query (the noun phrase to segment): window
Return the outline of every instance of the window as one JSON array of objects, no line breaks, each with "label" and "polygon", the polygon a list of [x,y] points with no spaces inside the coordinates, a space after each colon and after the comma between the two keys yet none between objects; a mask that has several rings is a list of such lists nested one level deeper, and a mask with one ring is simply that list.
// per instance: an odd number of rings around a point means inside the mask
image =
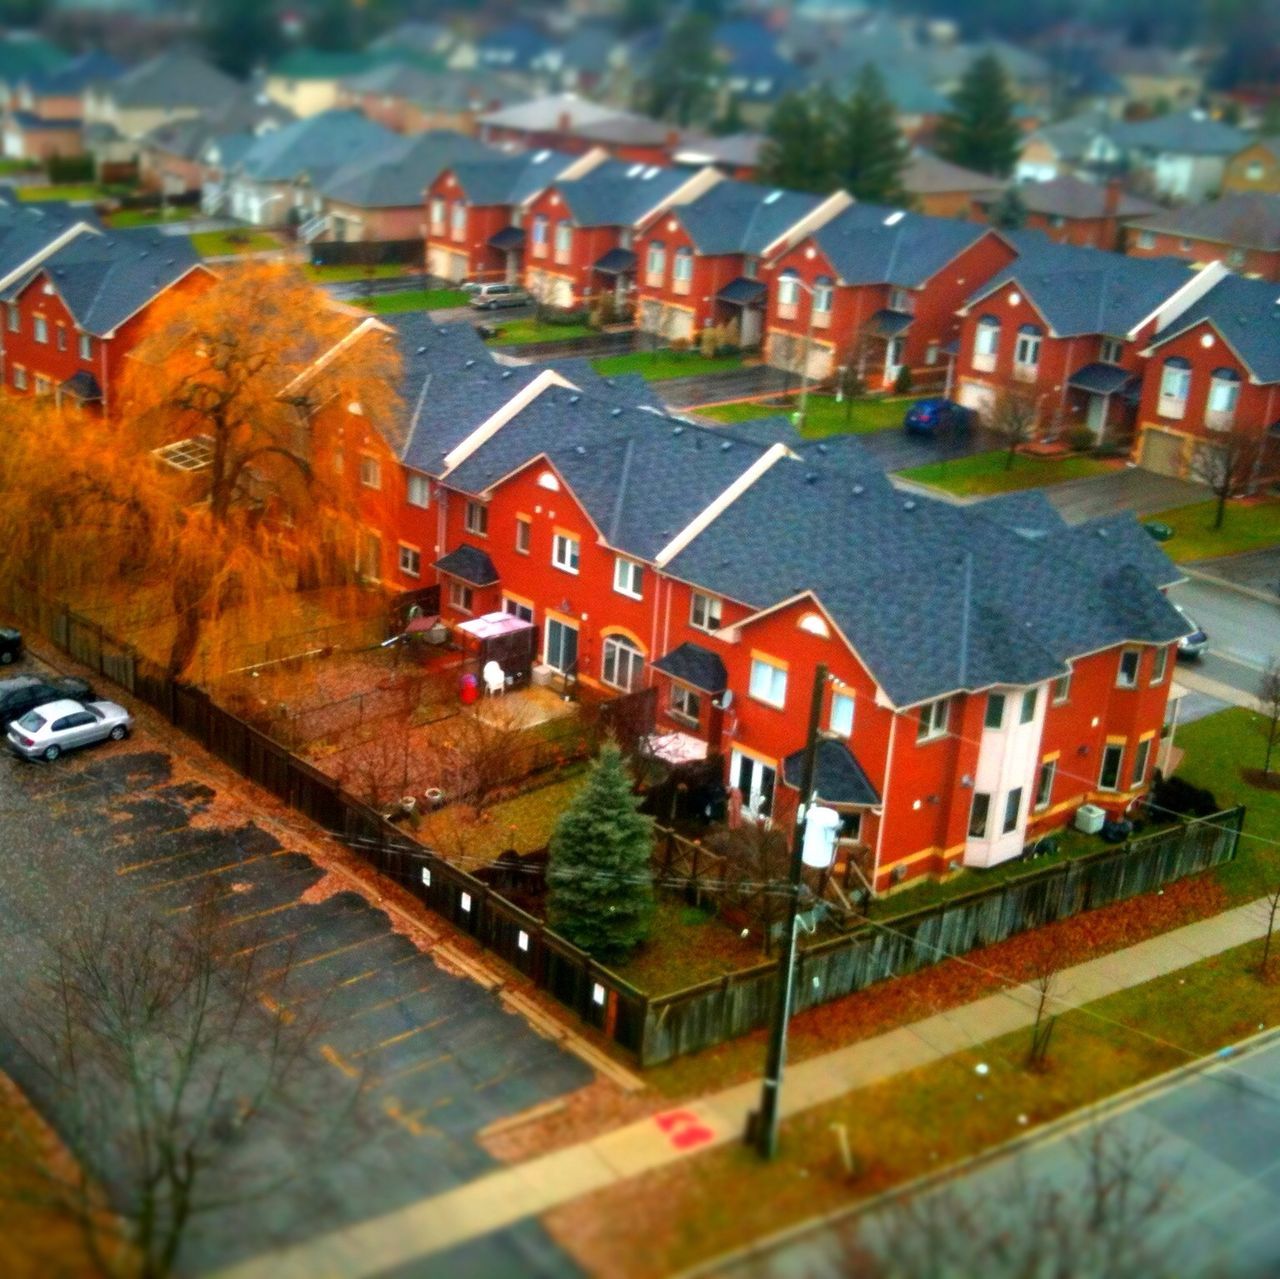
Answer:
[{"label": "window", "polygon": [[852,735],[854,719],[854,698],[851,694],[843,693],[835,693],[832,697],[829,722],[829,727],[831,731],[847,738]]},{"label": "window", "polygon": [[651,283],[661,283],[665,274],[665,247],[661,241],[654,241],[648,246],[646,271]]},{"label": "window", "polygon": [[1179,357],[1172,357],[1165,361],[1162,372],[1159,393],[1158,413],[1162,416],[1180,419],[1185,412],[1186,404],[1189,395],[1191,375],[1189,362]]},{"label": "window", "polygon": [[461,240],[465,237],[466,221],[466,205],[461,201],[457,201],[452,205],[451,216],[451,231],[453,240]]},{"label": "window", "polygon": [[1154,233],[1150,231],[1140,231],[1137,240],[1137,244],[1140,249],[1147,250],[1153,249],[1156,244],[1156,237]]},{"label": "window", "polygon": [[1145,783],[1150,754],[1150,750],[1152,742],[1152,738],[1143,738],[1137,745],[1133,773],[1132,786],[1136,788]]},{"label": "window", "polygon": [[1042,339],[1042,332],[1034,325],[1024,325],[1020,327],[1015,348],[1015,363],[1027,369],[1035,368],[1039,362]]},{"label": "window", "polygon": [[1053,786],[1056,774],[1057,760],[1050,760],[1042,763],[1038,776],[1034,802],[1035,811],[1045,810],[1051,803]]},{"label": "window", "polygon": [[788,307],[793,308],[798,304],[800,289],[798,278],[794,272],[784,272],[778,279],[778,303],[780,307]]},{"label": "window", "polygon": [[968,832],[969,837],[980,839],[986,837],[990,808],[990,794],[975,791],[972,802]]},{"label": "window", "polygon": [[517,516],[515,526],[515,549],[521,554],[529,554],[531,545],[531,520],[527,517]]},{"label": "window", "polygon": [[1018,787],[1011,790],[1007,795],[1002,833],[1008,834],[1016,830],[1019,822],[1022,792],[1022,788]]},{"label": "window", "polygon": [[1157,648],[1154,656],[1152,672],[1150,681],[1153,686],[1161,684],[1164,680],[1166,674],[1168,662],[1168,648]]},{"label": "window", "polygon": [[59,323],[56,327],[56,346],[58,351],[65,352],[68,348],[68,336],[65,324]]},{"label": "window", "polygon": [[450,605],[454,610],[471,613],[473,605],[473,592],[471,587],[459,581],[451,580],[449,584],[448,596]]},{"label": "window", "polygon": [[1117,686],[1125,688],[1136,688],[1138,681],[1138,675],[1140,660],[1140,651],[1136,649],[1126,649],[1121,652],[1117,678]]},{"label": "window", "polygon": [[1035,716],[1038,696],[1038,690],[1033,688],[1025,691],[1022,698],[1020,717],[1020,723],[1025,725],[1032,722]]},{"label": "window", "polygon": [[785,705],[787,678],[787,670],[769,660],[757,657],[752,660],[749,689],[750,695],[757,700],[780,709]]},{"label": "window", "polygon": [[524,621],[532,623],[533,619],[533,610],[531,606],[507,596],[503,596],[503,611],[509,615],[517,617]]},{"label": "window", "polygon": [[432,229],[437,230],[443,229],[445,214],[445,201],[439,197],[433,197],[430,202],[430,220]]},{"label": "window", "polygon": [[548,219],[543,215],[539,214],[534,217],[531,228],[533,245],[544,248],[547,242]]},{"label": "window", "polygon": [[998,351],[1001,325],[997,317],[990,315],[985,315],[980,318],[975,332],[974,345],[975,366],[989,370],[994,368],[994,361]]},{"label": "window", "polygon": [[700,696],[692,690],[682,685],[672,684],[670,690],[669,711],[674,716],[695,723],[699,722],[701,705]]},{"label": "window", "polygon": [[1052,704],[1059,705],[1065,703],[1069,699],[1072,675],[1068,673],[1055,679],[1051,686]]},{"label": "window", "polygon": [[1241,249],[1232,249],[1227,255],[1227,264],[1234,269],[1238,269],[1245,266],[1247,258],[1245,251]]},{"label": "window", "polygon": [[638,562],[620,557],[616,557],[613,584],[615,592],[637,599],[642,597],[643,566]]},{"label": "window", "polygon": [[673,281],[687,283],[692,280],[693,272],[693,253],[688,247],[681,247],[675,252],[673,266]]},{"label": "window", "polygon": [[361,545],[361,549],[359,569],[362,576],[371,581],[379,581],[381,577],[381,565],[382,549],[380,536],[374,532],[366,532]]},{"label": "window", "polygon": [[815,283],[813,298],[813,308],[816,313],[829,316],[833,308],[834,286],[830,277],[820,276]]},{"label": "window", "polygon": [[572,224],[566,220],[562,220],[557,223],[555,233],[555,254],[558,262],[568,262],[571,256],[572,238]]},{"label": "window", "polygon": [[34,326],[33,333],[34,339],[37,343],[46,344],[48,341],[48,325],[47,320],[44,316],[36,315],[33,322]]},{"label": "window", "polygon": [[918,731],[918,741],[922,742],[938,738],[946,733],[949,717],[949,699],[941,699],[925,705],[921,708]]},{"label": "window", "polygon": [[9,303],[7,307],[8,323],[8,327],[9,331],[14,332],[20,331],[20,309],[16,303]]},{"label": "window", "polygon": [[488,508],[484,504],[473,501],[467,501],[464,510],[464,526],[467,532],[480,536],[487,536],[488,526]]},{"label": "window", "polygon": [[553,539],[553,547],[552,562],[554,566],[568,572],[576,574],[579,570],[580,548],[579,539],[568,534],[556,533]]},{"label": "window", "polygon": [[1264,167],[1262,163],[1254,161],[1249,163],[1246,167],[1245,174],[1246,178],[1250,181],[1260,181],[1264,175]]},{"label": "window", "polygon": [[37,396],[49,396],[52,392],[52,381],[46,376],[37,374],[35,378],[35,392]]},{"label": "window", "polygon": [[721,625],[721,601],[717,598],[696,591],[692,592],[690,622],[693,627],[710,632],[718,630]]},{"label": "window", "polygon": [[92,340],[89,334],[85,333],[80,333],[78,337],[78,350],[80,359],[85,361],[92,359]]},{"label": "window", "polygon": [[360,461],[360,481],[363,486],[373,489],[380,489],[381,483],[380,463],[377,459],[363,454]]},{"label": "window", "polygon": [[1231,368],[1219,368],[1214,370],[1211,378],[1207,404],[1207,425],[1215,429],[1223,429],[1229,425],[1234,417],[1238,401],[1240,385],[1239,375]]},{"label": "window", "polygon": [[632,691],[638,687],[644,664],[644,656],[633,642],[624,636],[615,635],[607,638],[603,643],[602,662],[602,678],[605,683],[626,692]]},{"label": "window", "polygon": [[984,723],[985,728],[998,729],[1002,728],[1003,724],[1005,705],[1005,694],[993,692],[988,694]]},{"label": "window", "polygon": [[1121,362],[1123,351],[1123,343],[1120,339],[1104,338],[1101,343],[1100,356],[1101,361],[1106,363],[1117,364]]},{"label": "window", "polygon": [[411,474],[408,478],[406,499],[408,504],[412,506],[425,509],[429,506],[429,480],[424,476]]},{"label": "window", "polygon": [[1117,790],[1123,761],[1124,747],[1123,743],[1113,743],[1107,745],[1104,750],[1099,778],[1099,789],[1106,790]]},{"label": "window", "polygon": [[15,388],[19,390],[26,390],[28,385],[26,369],[21,366],[15,365],[13,371],[13,383]]},{"label": "window", "polygon": [[862,815],[860,811],[840,813],[840,824],[837,830],[837,840],[859,841],[861,834],[861,827]]},{"label": "window", "polygon": [[399,546],[399,567],[401,572],[409,576],[416,577],[420,576],[420,552],[415,548],[402,543]]}]

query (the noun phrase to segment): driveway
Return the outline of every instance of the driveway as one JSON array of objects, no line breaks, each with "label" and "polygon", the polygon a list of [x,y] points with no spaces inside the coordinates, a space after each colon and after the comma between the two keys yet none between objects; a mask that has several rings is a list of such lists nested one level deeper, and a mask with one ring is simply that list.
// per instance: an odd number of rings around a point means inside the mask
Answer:
[{"label": "driveway", "polygon": [[1280,597],[1280,546],[1247,553],[1199,561],[1189,566],[1202,573],[1235,586],[1261,592],[1266,595]]},{"label": "driveway", "polygon": [[[0,811],[6,820],[0,867],[0,1066],[38,1098],[38,1077],[5,1028],[42,952],[42,938],[60,933],[74,901],[130,916],[150,911],[177,926],[192,905],[212,899],[224,910],[220,925],[234,942],[291,955],[285,1005],[323,1008],[321,1036],[293,1077],[319,1112],[353,1076],[363,1080],[359,1120],[339,1149],[320,1149],[262,1126],[245,1129],[236,1157],[291,1177],[283,1192],[204,1218],[181,1259],[188,1270],[206,1270],[457,1186],[498,1166],[475,1140],[485,1126],[581,1088],[593,1080],[591,1069],[505,1010],[496,995],[443,968],[392,926],[390,918],[317,865],[299,819],[285,826],[261,815],[252,787],[228,788],[223,770],[192,747],[180,757],[144,724],[133,738],[43,766],[0,757]],[[455,1264],[416,1273],[574,1275],[577,1270],[535,1224],[478,1241]]]},{"label": "driveway", "polygon": [[1079,523],[1089,519],[1129,510],[1141,517],[1165,510],[1206,500],[1209,495],[1206,487],[1187,481],[1161,475],[1137,466],[1129,466],[1102,476],[1050,486],[1043,491],[1068,523]]},{"label": "driveway", "polygon": [[[930,463],[955,459],[1001,448],[1000,439],[981,430],[947,433],[935,438],[911,434],[902,429],[890,428],[856,436],[858,444],[878,459],[886,471],[899,471]],[[931,491],[946,501],[949,495],[940,490]]]},{"label": "driveway", "polygon": [[1209,651],[1202,659],[1185,664],[1185,671],[1228,685],[1251,698],[1256,695],[1262,675],[1269,662],[1280,655],[1280,599],[1273,603],[1200,578],[1192,578],[1170,590],[1170,598],[1182,606],[1209,635]]}]

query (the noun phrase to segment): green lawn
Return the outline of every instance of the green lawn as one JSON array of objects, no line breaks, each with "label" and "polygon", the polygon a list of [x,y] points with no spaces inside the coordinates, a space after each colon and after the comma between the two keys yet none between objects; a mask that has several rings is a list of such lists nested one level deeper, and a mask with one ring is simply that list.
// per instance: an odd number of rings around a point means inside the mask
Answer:
[{"label": "green lawn", "polygon": [[304,268],[305,274],[314,281],[324,283],[352,282],[370,278],[393,278],[411,274],[411,269],[403,264],[388,263],[369,266],[354,264],[317,265],[307,264]]},{"label": "green lawn", "polygon": [[360,301],[358,305],[376,314],[389,314],[456,307],[466,304],[467,295],[459,290],[438,289],[432,290],[414,289],[394,293],[377,295]]},{"label": "green lawn", "polygon": [[5,176],[17,174],[38,172],[40,167],[36,162],[22,159],[0,158],[0,174]]},{"label": "green lawn", "polygon": [[[807,401],[806,421],[801,430],[802,435],[815,438],[845,433],[862,434],[901,427],[904,416],[913,398],[871,398],[837,403],[834,397],[827,395],[811,395]],[[733,423],[781,415],[790,416],[798,409],[798,397],[791,397],[783,404],[771,404],[759,401],[732,403],[699,410],[702,415],[727,423]]]},{"label": "green lawn", "polygon": [[546,342],[565,341],[593,335],[596,331],[585,323],[559,324],[540,322],[532,317],[505,322],[495,319],[487,321],[498,326],[499,331],[494,341],[500,344],[525,344]]},{"label": "green lawn", "polygon": [[192,234],[189,238],[197,252],[204,257],[214,257],[267,251],[281,247],[279,239],[270,232],[243,230],[239,231],[211,231]]},{"label": "green lawn", "polygon": [[166,210],[152,209],[119,209],[109,215],[105,220],[112,228],[123,229],[156,225],[167,222],[182,221],[191,217],[197,212],[189,207],[170,207]]},{"label": "green lawn", "polygon": [[698,375],[741,368],[743,359],[737,355],[707,358],[695,352],[679,352],[660,349],[657,353],[637,352],[597,358],[592,364],[602,376],[639,374],[651,381]]},{"label": "green lawn", "polygon": [[649,995],[657,995],[681,989],[763,961],[758,946],[746,941],[711,913],[687,905],[681,900],[660,896],[649,939],[623,962],[608,965],[613,972]]},{"label": "green lawn", "polygon": [[1003,449],[942,462],[933,463],[905,470],[900,473],[904,478],[962,495],[985,495],[1039,487],[1106,474],[1115,469],[1112,464],[1096,459],[1074,455],[1057,459],[1046,459],[1016,455],[1012,468],[1007,468],[1007,454]]},{"label": "green lawn", "polygon": [[1175,536],[1162,547],[1175,561],[1193,561],[1257,550],[1280,544],[1280,502],[1274,501],[1243,504],[1234,502],[1228,504],[1222,529],[1214,530],[1212,526],[1216,515],[1217,501],[1210,501],[1169,510],[1150,517],[1152,521],[1164,522],[1175,530]]},{"label": "green lawn", "polygon": [[81,201],[90,201],[102,198],[104,193],[102,187],[92,183],[42,186],[25,186],[18,188],[19,199],[26,202],[36,202],[50,200]]}]

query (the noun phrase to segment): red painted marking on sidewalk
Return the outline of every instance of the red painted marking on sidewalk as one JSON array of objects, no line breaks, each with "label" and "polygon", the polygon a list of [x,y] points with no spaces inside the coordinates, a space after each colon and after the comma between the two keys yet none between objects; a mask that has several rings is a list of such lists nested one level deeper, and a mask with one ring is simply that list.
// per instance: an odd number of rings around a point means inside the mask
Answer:
[{"label": "red painted marking on sidewalk", "polygon": [[678,1110],[660,1113],[654,1116],[654,1121],[661,1131],[668,1135],[668,1139],[673,1148],[679,1150],[686,1150],[698,1147],[714,1140],[714,1132],[689,1111]]}]

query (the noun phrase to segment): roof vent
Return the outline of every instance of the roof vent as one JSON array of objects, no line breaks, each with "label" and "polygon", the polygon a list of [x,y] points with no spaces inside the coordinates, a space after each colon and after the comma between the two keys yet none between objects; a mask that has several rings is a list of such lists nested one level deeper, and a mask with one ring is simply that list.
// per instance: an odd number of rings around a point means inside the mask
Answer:
[{"label": "roof vent", "polygon": [[443,336],[447,336],[447,332],[446,328],[442,326],[438,326],[436,330],[439,335]]},{"label": "roof vent", "polygon": [[571,394],[568,398],[568,404],[575,405],[580,402],[581,397],[577,394]]},{"label": "roof vent", "polygon": [[860,483],[856,483],[852,485],[851,491],[854,496],[861,496],[865,491],[865,487]]},{"label": "roof vent", "polygon": [[468,358],[464,363],[464,368],[469,369],[475,365],[476,361],[474,358]]},{"label": "roof vent", "polygon": [[615,406],[611,411],[611,415],[616,418],[621,416],[623,411],[621,407]]},{"label": "roof vent", "polygon": [[783,193],[783,190],[774,190],[764,197],[763,203],[766,205],[771,205],[780,199]]},{"label": "roof vent", "polygon": [[817,452],[821,455],[826,455],[828,451],[828,446],[824,443],[818,443],[816,447]]},{"label": "roof vent", "polygon": [[805,483],[811,485],[816,483],[820,477],[818,472],[806,472],[805,479]]},{"label": "roof vent", "polygon": [[732,445],[732,440],[725,440],[720,443],[720,448],[722,452],[728,451]]},{"label": "roof vent", "polygon": [[577,456],[585,456],[587,451],[585,447],[582,444],[575,446],[574,452]]},{"label": "roof vent", "polygon": [[630,166],[627,170],[625,176],[628,178],[635,178],[644,172],[645,165],[638,163]]},{"label": "roof vent", "polygon": [[649,180],[656,176],[660,172],[660,168],[657,166],[649,166],[645,171],[643,175],[645,180]]},{"label": "roof vent", "polygon": [[672,429],[672,436],[679,436],[683,434],[684,426],[678,425]]},{"label": "roof vent", "polygon": [[901,221],[905,216],[905,211],[901,210],[895,210],[888,215],[883,221],[883,225],[887,227],[892,227]]},{"label": "roof vent", "polygon": [[532,158],[533,164],[541,164],[547,161],[550,157],[552,153],[549,149],[545,149],[537,151]]},{"label": "roof vent", "polygon": [[913,511],[916,507],[916,502],[912,499],[908,498],[903,503],[902,509],[905,511]]},{"label": "roof vent", "polygon": [[428,349],[425,345],[417,347],[416,354],[421,355],[426,354]]}]

